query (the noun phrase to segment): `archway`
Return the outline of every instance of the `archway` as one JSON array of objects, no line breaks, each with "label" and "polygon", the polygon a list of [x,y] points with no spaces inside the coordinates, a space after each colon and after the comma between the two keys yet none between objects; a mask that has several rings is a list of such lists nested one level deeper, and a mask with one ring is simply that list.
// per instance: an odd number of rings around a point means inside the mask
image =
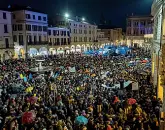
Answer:
[{"label": "archway", "polygon": [[71,52],[75,52],[75,46],[73,44],[71,47]]},{"label": "archway", "polygon": [[30,56],[33,56],[38,54],[38,50],[35,48],[30,48],[29,53]]},{"label": "archway", "polygon": [[61,47],[60,46],[57,50],[57,54],[60,54],[64,53],[64,49]]},{"label": "archway", "polygon": [[46,47],[41,47],[39,50],[39,54],[42,55],[48,55],[48,51]]},{"label": "archway", "polygon": [[81,47],[82,46],[78,45],[76,47],[76,52],[81,52]]},{"label": "archway", "polygon": [[82,52],[86,51],[85,50],[85,45],[83,44],[81,48]]},{"label": "archway", "polygon": [[51,55],[55,55],[57,53],[55,48],[51,48],[50,47],[49,52]]},{"label": "archway", "polygon": [[70,52],[70,48],[69,47],[65,47],[65,54],[69,54]]}]

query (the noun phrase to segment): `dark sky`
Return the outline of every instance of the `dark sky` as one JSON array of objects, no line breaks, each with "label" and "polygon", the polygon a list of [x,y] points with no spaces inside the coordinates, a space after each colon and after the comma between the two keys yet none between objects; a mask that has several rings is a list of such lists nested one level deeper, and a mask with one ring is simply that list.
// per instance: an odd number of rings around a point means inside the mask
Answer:
[{"label": "dark sky", "polygon": [[134,15],[149,15],[150,13],[151,7],[153,0],[0,0],[0,7],[6,7],[10,4],[27,5],[50,14],[54,14],[59,13],[63,14],[68,11],[69,14],[73,16],[83,16],[87,19],[94,22],[99,23],[100,17],[102,12],[104,15],[105,19],[110,20],[112,25],[115,26],[113,25],[120,27],[125,27],[126,16],[131,14],[134,13]]}]

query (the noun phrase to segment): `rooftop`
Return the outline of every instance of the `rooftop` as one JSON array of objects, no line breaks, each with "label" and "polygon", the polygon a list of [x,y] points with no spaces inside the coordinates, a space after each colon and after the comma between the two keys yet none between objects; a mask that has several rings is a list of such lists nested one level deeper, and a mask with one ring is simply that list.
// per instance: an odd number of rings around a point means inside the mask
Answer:
[{"label": "rooftop", "polygon": [[149,15],[133,15],[131,16],[126,17],[128,18],[153,18],[153,16]]},{"label": "rooftop", "polygon": [[47,14],[43,12],[32,8],[33,7],[28,6],[24,6],[14,5],[10,5],[6,8],[0,9],[0,10],[11,11],[9,12],[15,11],[26,10],[35,12]]},{"label": "rooftop", "polygon": [[109,25],[105,25],[99,24],[98,27],[100,29],[113,29],[120,28],[115,26]]}]

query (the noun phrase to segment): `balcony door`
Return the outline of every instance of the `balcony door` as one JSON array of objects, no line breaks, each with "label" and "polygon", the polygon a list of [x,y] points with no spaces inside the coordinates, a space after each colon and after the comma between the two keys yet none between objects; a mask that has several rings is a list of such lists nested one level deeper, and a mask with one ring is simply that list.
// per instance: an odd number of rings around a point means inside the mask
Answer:
[{"label": "balcony door", "polygon": [[5,38],[5,42],[6,48],[9,48],[9,39],[7,38]]}]

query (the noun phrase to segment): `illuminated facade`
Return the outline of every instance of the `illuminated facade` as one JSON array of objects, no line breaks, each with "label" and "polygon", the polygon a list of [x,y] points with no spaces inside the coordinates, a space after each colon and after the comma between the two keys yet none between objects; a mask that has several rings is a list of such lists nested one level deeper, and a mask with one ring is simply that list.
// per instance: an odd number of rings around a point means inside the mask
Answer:
[{"label": "illuminated facade", "polygon": [[134,46],[136,47],[141,46],[139,47],[145,46],[142,44],[145,44],[144,37],[145,34],[153,34],[153,27],[152,16],[131,16],[127,18],[126,36],[127,44],[129,46]]},{"label": "illuminated facade", "polygon": [[11,12],[6,11],[4,10],[0,10],[0,61],[3,60],[8,59],[12,57],[13,54],[14,56],[14,47],[12,35],[12,31],[11,16]]},{"label": "illuminated facade", "polygon": [[163,99],[163,107],[162,111],[165,112],[165,77],[165,8],[164,4],[165,5],[164,1],[160,0],[154,0],[152,6],[152,12],[151,12],[154,17],[154,34],[153,38],[152,53],[152,71],[153,83],[157,88],[157,95],[162,101]]}]

